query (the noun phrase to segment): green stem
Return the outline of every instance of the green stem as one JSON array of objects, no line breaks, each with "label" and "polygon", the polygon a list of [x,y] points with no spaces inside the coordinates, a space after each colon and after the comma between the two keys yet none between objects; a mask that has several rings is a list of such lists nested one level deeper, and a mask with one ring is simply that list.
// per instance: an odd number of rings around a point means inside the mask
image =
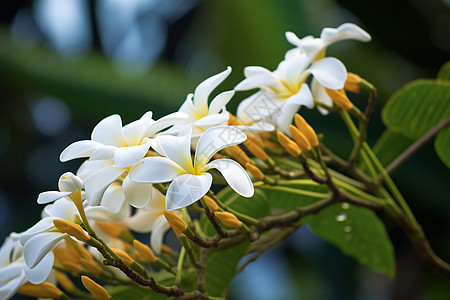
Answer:
[{"label": "green stem", "polygon": [[322,199],[327,197],[330,196],[326,193],[321,193],[303,190],[281,186],[272,186],[263,185],[256,187],[260,189],[275,191],[278,192],[283,192],[304,196],[318,198]]},{"label": "green stem", "polygon": [[184,247],[182,247],[180,252],[179,257],[177,264],[177,273],[175,283],[179,285],[181,284],[181,282],[182,268],[184,263],[184,259],[186,251]]},{"label": "green stem", "polygon": [[209,191],[208,192],[208,196],[214,199],[219,206],[220,208],[233,214],[241,220],[249,224],[258,226],[259,222],[258,220],[246,215],[236,211],[230,208],[221,202],[219,198],[215,196],[215,195],[211,190]]}]

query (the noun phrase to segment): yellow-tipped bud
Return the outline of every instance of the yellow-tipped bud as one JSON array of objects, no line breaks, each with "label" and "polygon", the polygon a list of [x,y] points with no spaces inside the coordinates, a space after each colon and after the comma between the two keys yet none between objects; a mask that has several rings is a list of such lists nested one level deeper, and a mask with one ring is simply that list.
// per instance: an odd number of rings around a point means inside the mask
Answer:
[{"label": "yellow-tipped bud", "polygon": [[294,121],[297,127],[305,136],[308,140],[311,145],[311,146],[315,147],[319,145],[319,141],[316,133],[314,130],[306,121],[301,115],[297,114],[296,113]]},{"label": "yellow-tipped bud", "polygon": [[134,260],[130,257],[128,253],[123,250],[114,248],[111,248],[116,255],[120,257],[125,264],[129,266],[134,263]]},{"label": "yellow-tipped bud", "polygon": [[225,148],[225,149],[234,159],[240,163],[240,164],[245,166],[246,163],[250,162],[250,159],[247,155],[239,146],[235,145]]},{"label": "yellow-tipped bud", "polygon": [[55,271],[56,277],[58,284],[64,288],[67,292],[70,292],[74,290],[75,289],[75,285],[65,273],[59,271]]},{"label": "yellow-tipped bud", "polygon": [[80,260],[80,255],[77,253],[76,252],[74,256],[71,250],[75,250],[73,248],[71,249],[64,249],[61,247],[55,247],[57,248],[53,249],[53,252],[57,261],[62,262],[69,262],[69,261],[78,263]]},{"label": "yellow-tipped bud", "polygon": [[206,195],[204,196],[203,196],[205,201],[206,201],[207,204],[210,209],[210,210],[214,212],[219,210],[219,206],[217,204],[213,199]]},{"label": "yellow-tipped bud", "polygon": [[268,159],[268,155],[261,147],[256,144],[251,142],[245,141],[244,144],[247,148],[250,153],[251,153],[256,157],[264,161],[265,161]]},{"label": "yellow-tipped bud", "polygon": [[247,141],[250,142],[254,143],[259,146],[259,147],[264,148],[265,146],[264,142],[259,138],[251,134],[246,134],[247,138]]},{"label": "yellow-tipped bud", "polygon": [[277,136],[280,143],[287,152],[294,157],[298,157],[301,153],[299,146],[283,133],[281,132],[277,132]]},{"label": "yellow-tipped bud", "polygon": [[90,237],[90,236],[86,234],[80,225],[61,219],[56,219],[52,221],[54,222],[53,223],[58,230],[62,233],[66,233],[70,235],[83,242],[85,242],[89,241]]},{"label": "yellow-tipped bud", "polygon": [[325,89],[327,93],[337,106],[338,106],[347,111],[349,111],[353,106],[353,104],[348,98],[344,91],[343,91],[332,89],[325,88]]},{"label": "yellow-tipped bud", "polygon": [[298,128],[293,125],[289,125],[289,130],[296,143],[297,143],[302,151],[307,152],[311,150],[311,145],[306,137]]},{"label": "yellow-tipped bud", "polygon": [[183,221],[181,217],[170,211],[164,210],[163,213],[165,217],[171,226],[174,232],[177,236],[178,237],[184,237],[185,235],[183,232],[188,228],[186,223]]},{"label": "yellow-tipped bud", "polygon": [[100,285],[90,278],[86,276],[81,276],[81,280],[85,288],[97,299],[102,300],[106,300],[111,299],[111,297],[105,289]]},{"label": "yellow-tipped bud", "polygon": [[113,222],[105,222],[97,221],[96,224],[103,231],[107,234],[113,237],[119,238],[126,241],[131,243],[134,238],[132,234],[130,232],[126,227],[119,223]]},{"label": "yellow-tipped bud", "polygon": [[134,239],[133,244],[139,255],[142,260],[143,261],[155,263],[158,259],[154,254],[150,248],[150,247],[142,243],[137,240],[135,240]]},{"label": "yellow-tipped bud", "polygon": [[264,180],[264,175],[262,171],[257,167],[256,166],[249,163],[246,164],[246,169],[256,178],[260,180]]},{"label": "yellow-tipped bud", "polygon": [[347,78],[344,87],[345,90],[356,93],[360,93],[361,88],[360,85],[360,84],[363,80],[361,77],[356,74],[348,72],[347,74]]},{"label": "yellow-tipped bud", "polygon": [[81,273],[82,269],[80,264],[68,261],[60,263],[68,270],[75,274],[77,274]]},{"label": "yellow-tipped bud", "polygon": [[81,259],[81,263],[83,267],[92,273],[96,275],[100,275],[102,272],[102,268],[95,263],[94,261],[86,259],[82,258],[84,259]]},{"label": "yellow-tipped bud", "polygon": [[233,214],[228,212],[215,212],[215,216],[224,224],[230,227],[236,228],[240,228],[241,227],[243,223]]},{"label": "yellow-tipped bud", "polygon": [[18,293],[22,294],[22,295],[40,298],[52,298],[59,299],[63,294],[63,292],[54,285],[48,282],[44,282],[40,284],[34,284],[28,283],[24,285],[19,288]]}]

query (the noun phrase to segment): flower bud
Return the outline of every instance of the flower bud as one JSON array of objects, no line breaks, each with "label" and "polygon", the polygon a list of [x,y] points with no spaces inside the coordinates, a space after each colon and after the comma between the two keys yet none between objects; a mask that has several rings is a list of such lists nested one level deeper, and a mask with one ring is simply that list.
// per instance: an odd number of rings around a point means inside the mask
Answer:
[{"label": "flower bud", "polygon": [[52,298],[59,299],[63,294],[63,292],[54,285],[48,282],[44,282],[40,284],[34,284],[28,283],[24,285],[19,288],[18,293],[27,296],[42,298]]},{"label": "flower bud", "polygon": [[319,141],[316,133],[314,130],[306,121],[301,115],[297,114],[295,116],[295,123],[297,127],[305,136],[308,140],[311,145],[311,146],[315,147],[319,145]]},{"label": "flower bud", "polygon": [[183,221],[181,217],[170,211],[164,210],[163,213],[165,217],[171,226],[174,232],[177,236],[177,237],[181,237],[185,236],[184,231],[188,228],[186,223]]},{"label": "flower bud", "polygon": [[219,210],[219,206],[217,204],[213,199],[206,195],[204,196],[203,196],[205,201],[206,201],[207,204],[211,211],[214,212]]},{"label": "flower bud", "polygon": [[97,299],[102,300],[106,300],[111,299],[111,297],[105,289],[100,285],[95,282],[95,281],[88,277],[83,275],[82,277],[81,275],[81,280],[86,289]]},{"label": "flower bud", "polygon": [[96,275],[100,275],[102,272],[102,268],[95,263],[94,261],[86,259],[82,258],[84,259],[81,259],[81,265],[87,270]]},{"label": "flower bud", "polygon": [[227,226],[235,228],[240,228],[243,224],[234,214],[227,212],[214,212],[215,216],[224,224]]},{"label": "flower bud", "polygon": [[234,146],[230,146],[224,149],[239,163],[245,166],[246,163],[250,162],[250,158],[247,155],[239,146],[235,145]]},{"label": "flower bud", "polygon": [[82,179],[70,172],[65,172],[67,173],[62,174],[59,180],[58,185],[60,191],[63,192],[69,192],[73,193],[78,191],[82,189],[83,185],[83,183]]},{"label": "flower bud", "polygon": [[344,91],[343,91],[332,89],[325,88],[325,89],[327,93],[336,105],[347,111],[349,111],[353,106],[353,104],[348,98]]},{"label": "flower bud", "polygon": [[153,263],[157,261],[158,259],[154,254],[150,248],[150,247],[142,243],[137,240],[134,240],[133,243],[134,246],[142,260],[145,261],[151,262]]},{"label": "flower bud", "polygon": [[120,257],[120,258],[125,264],[129,266],[134,263],[134,261],[130,256],[128,253],[123,250],[114,248],[111,248],[116,255]]},{"label": "flower bud", "polygon": [[112,222],[108,222],[96,221],[96,225],[104,232],[112,237],[121,238],[121,239],[131,243],[134,239],[132,235],[127,228],[122,225],[123,224]]},{"label": "flower bud", "polygon": [[246,141],[254,143],[258,145],[259,147],[264,148],[265,146],[264,142],[262,140],[255,136],[251,134],[245,134],[247,135],[247,139]]},{"label": "flower bud", "polygon": [[81,265],[80,264],[69,261],[63,261],[65,262],[61,262],[61,263],[65,268],[71,272],[76,274],[80,274],[82,271]]},{"label": "flower bud", "polygon": [[68,276],[64,273],[60,271],[55,271],[56,277],[58,284],[64,288],[67,292],[70,292],[74,290],[75,289],[75,285],[74,284]]},{"label": "flower bud", "polygon": [[345,90],[356,93],[360,93],[361,88],[360,85],[361,81],[362,83],[362,78],[356,74],[348,72],[347,74],[347,78],[344,87]]},{"label": "flower bud", "polygon": [[266,161],[268,158],[268,154],[259,146],[256,143],[245,141],[244,144],[247,148],[250,153],[251,153],[256,157],[262,160],[262,161]]},{"label": "flower bud", "polygon": [[246,164],[246,169],[256,178],[260,180],[264,180],[264,175],[261,170],[257,167],[249,163]]},{"label": "flower bud", "polygon": [[305,135],[296,127],[292,125],[289,125],[289,130],[291,134],[295,141],[298,145],[302,151],[307,152],[311,150],[311,145]]},{"label": "flower bud", "polygon": [[54,218],[53,223],[58,230],[62,233],[66,233],[70,235],[83,242],[86,242],[90,240],[90,236],[86,234],[80,225],[61,219],[55,219]]},{"label": "flower bud", "polygon": [[277,136],[280,143],[290,155],[294,157],[298,157],[301,153],[301,151],[298,145],[290,139],[283,133],[281,132],[277,132]]}]

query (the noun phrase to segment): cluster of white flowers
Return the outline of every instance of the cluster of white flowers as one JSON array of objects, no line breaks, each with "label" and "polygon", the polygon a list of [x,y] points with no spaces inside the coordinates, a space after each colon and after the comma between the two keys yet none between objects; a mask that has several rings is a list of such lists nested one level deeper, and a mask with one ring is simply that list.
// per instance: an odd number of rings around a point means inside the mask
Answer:
[{"label": "cluster of white flowers", "polygon": [[[245,67],[245,79],[236,86],[235,90],[261,89],[257,93],[240,103],[237,113],[238,124],[230,122],[230,115],[225,106],[235,94],[234,90],[220,93],[208,104],[209,95],[232,72],[230,67],[200,83],[193,94],[189,94],[179,110],[158,120],[152,119],[152,112],[147,112],[138,120],[124,126],[119,115],[112,115],[99,122],[92,131],[91,139],[79,141],[69,145],[59,156],[62,162],[78,158],[87,158],[76,173],[64,173],[59,180],[59,190],[40,193],[38,203],[47,205],[43,211],[41,220],[23,233],[10,235],[0,249],[0,300],[9,299],[25,282],[38,283],[55,280],[51,275],[55,258],[52,252],[63,240],[70,238],[67,233],[62,233],[55,227],[54,220],[59,219],[82,225],[82,215],[73,198],[79,197],[86,217],[101,235],[101,226],[96,227],[96,222],[114,222],[132,231],[151,234],[150,244],[157,254],[161,251],[164,234],[170,227],[163,214],[165,209],[181,215],[179,210],[192,204],[204,196],[210,189],[213,180],[209,170],[217,169],[232,189],[244,197],[251,197],[254,192],[252,181],[242,165],[231,159],[212,157],[224,148],[243,143],[247,137],[245,131],[271,131],[275,129],[286,132],[294,115],[302,105],[312,108],[316,100],[328,106],[333,105],[323,88],[342,89],[348,75],[345,66],[337,58],[323,57],[327,46],[343,39],[370,40],[370,36],[354,24],[345,24],[335,29],[325,28],[319,38],[307,37],[300,39],[290,31],[286,33],[287,40],[296,47],[287,52],[285,58],[273,72],[261,67]],[[165,196],[152,185],[164,183],[166,190]],[[313,76],[311,90],[306,82],[309,75]],[[321,112],[326,113],[326,109],[318,108]]]}]

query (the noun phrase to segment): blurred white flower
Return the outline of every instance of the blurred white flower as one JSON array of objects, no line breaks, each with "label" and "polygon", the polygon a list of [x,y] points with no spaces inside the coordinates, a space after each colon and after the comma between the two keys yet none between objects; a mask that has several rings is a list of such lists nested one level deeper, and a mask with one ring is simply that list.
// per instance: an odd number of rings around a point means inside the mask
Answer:
[{"label": "blurred white flower", "polygon": [[208,163],[212,156],[223,148],[239,144],[246,140],[246,135],[238,129],[228,126],[217,126],[208,129],[201,135],[197,144],[194,160],[192,160],[190,150],[192,131],[190,127],[183,131],[177,136],[169,136],[161,135],[156,138],[157,143],[156,150],[165,157],[151,157],[145,158],[135,165],[130,172],[131,181],[146,183],[158,183],[171,182],[166,193],[166,209],[170,211],[188,206],[198,200],[209,191],[212,181],[212,175],[206,172],[212,168],[218,169],[231,187],[239,194],[246,197],[251,197],[254,192],[253,184],[244,169],[235,161],[228,159],[218,159]]}]

